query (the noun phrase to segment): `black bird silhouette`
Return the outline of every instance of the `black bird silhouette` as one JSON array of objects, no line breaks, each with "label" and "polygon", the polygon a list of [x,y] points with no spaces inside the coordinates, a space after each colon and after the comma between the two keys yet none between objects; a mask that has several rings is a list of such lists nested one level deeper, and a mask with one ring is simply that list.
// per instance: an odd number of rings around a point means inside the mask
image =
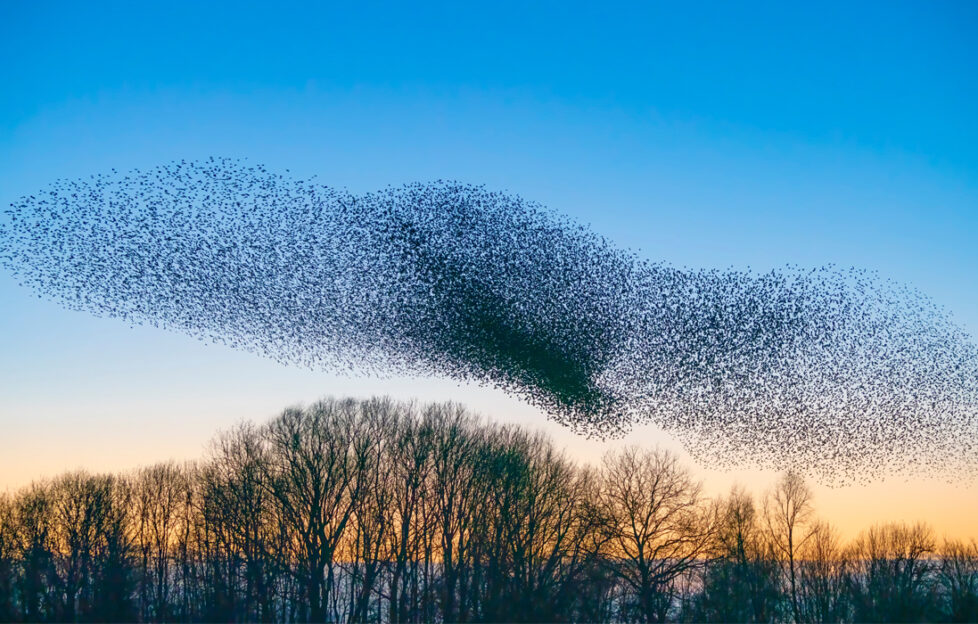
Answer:
[{"label": "black bird silhouette", "polygon": [[232,159],[170,163],[149,171],[56,182],[47,191],[14,201],[0,232],[0,262],[25,285],[72,308],[173,329],[306,367],[379,374],[438,375],[495,386],[537,405],[554,419],[590,436],[615,436],[641,421],[652,421],[677,435],[700,462],[719,467],[742,465],[798,469],[829,483],[910,470],[973,474],[978,435],[978,354],[969,337],[923,294],[859,269],[787,267],[761,275],[750,271],[682,269],[643,260],[579,225],[519,197],[454,182],[417,183],[359,196]]}]

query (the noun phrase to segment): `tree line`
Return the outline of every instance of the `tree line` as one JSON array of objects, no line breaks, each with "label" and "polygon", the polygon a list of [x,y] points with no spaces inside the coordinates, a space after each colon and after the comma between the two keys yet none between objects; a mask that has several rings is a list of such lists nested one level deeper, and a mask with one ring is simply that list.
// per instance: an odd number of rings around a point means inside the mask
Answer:
[{"label": "tree line", "polygon": [[736,487],[726,496],[711,499],[673,453],[660,449],[627,448],[608,453],[597,467],[577,465],[544,436],[519,427],[485,423],[458,404],[417,405],[381,398],[362,401],[328,399],[307,407],[287,409],[266,425],[244,423],[215,437],[201,462],[159,464],[116,476],[71,472],[0,496],[0,621],[502,622],[683,622],[978,621],[978,544],[938,540],[926,525],[880,524],[844,544],[831,526],[815,517],[810,489],[797,474],[787,473],[760,498]]}]

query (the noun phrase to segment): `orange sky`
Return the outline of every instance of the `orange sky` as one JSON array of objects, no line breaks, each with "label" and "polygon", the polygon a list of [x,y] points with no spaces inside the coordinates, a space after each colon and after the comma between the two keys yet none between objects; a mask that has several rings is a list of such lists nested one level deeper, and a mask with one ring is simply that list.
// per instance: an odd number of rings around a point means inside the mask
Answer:
[{"label": "orange sky", "polygon": [[[394,379],[384,380],[343,379],[306,371],[289,370],[261,359],[213,349],[218,361],[227,356],[244,363],[250,382],[205,393],[203,381],[194,382],[188,372],[177,372],[151,392],[139,395],[115,387],[111,378],[93,379],[85,392],[72,394],[69,378],[51,379],[49,394],[34,401],[6,402],[0,418],[4,424],[0,445],[0,489],[17,488],[38,477],[54,475],[66,469],[83,468],[93,471],[119,471],[170,458],[180,460],[200,457],[214,432],[244,419],[264,421],[286,405],[313,400],[326,394],[364,396],[373,391],[401,398],[417,397],[423,400],[463,399],[474,409],[499,421],[516,422],[548,432],[560,446],[580,462],[596,462],[605,451],[623,444],[664,445],[680,453],[711,495],[726,493],[737,482],[759,495],[778,477],[775,473],[747,470],[732,472],[714,471],[697,466],[674,439],[652,426],[639,427],[623,439],[605,442],[584,439],[547,420],[535,410],[494,390],[458,386],[451,381]],[[938,537],[978,538],[978,482],[948,484],[938,476],[913,478],[890,478],[863,485],[831,488],[812,483],[818,515],[835,524],[846,538],[877,522],[922,520],[932,525]],[[115,401],[102,398],[116,392]],[[228,363],[215,361],[215,367]]]}]

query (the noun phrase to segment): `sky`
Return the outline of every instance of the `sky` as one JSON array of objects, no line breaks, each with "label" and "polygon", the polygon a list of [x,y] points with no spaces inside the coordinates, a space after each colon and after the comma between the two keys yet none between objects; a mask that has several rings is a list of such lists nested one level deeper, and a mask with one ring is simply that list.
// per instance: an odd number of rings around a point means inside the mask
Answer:
[{"label": "sky", "polygon": [[[947,309],[967,332],[978,337],[978,39],[978,2],[673,3],[342,3],[59,3],[0,1],[0,207],[60,179],[210,156],[238,157],[358,193],[418,180],[455,179],[514,193],[547,205],[647,258],[687,267],[858,266],[918,287]],[[122,470],[157,461],[200,457],[214,432],[243,420],[265,421],[284,407],[326,396],[386,394],[407,399],[463,401],[488,417],[544,430],[581,462],[595,461],[607,449],[626,443],[684,449],[652,424],[608,444],[579,438],[532,408],[499,392],[442,379],[368,379],[297,369],[174,333],[64,310],[0,275],[0,491],[67,469]],[[978,537],[978,483],[948,483],[939,474],[832,489],[813,484],[818,511],[848,535],[880,520],[925,520],[942,535]],[[760,471],[717,472],[694,466],[710,493],[721,493],[737,482],[759,493],[777,477]]]}]

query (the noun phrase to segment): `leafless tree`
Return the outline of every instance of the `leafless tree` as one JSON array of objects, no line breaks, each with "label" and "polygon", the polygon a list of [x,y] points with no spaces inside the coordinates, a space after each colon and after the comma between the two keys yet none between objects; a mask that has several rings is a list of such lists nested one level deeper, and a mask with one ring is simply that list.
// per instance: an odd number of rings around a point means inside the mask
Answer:
[{"label": "leafless tree", "polygon": [[434,535],[439,543],[427,545],[425,555],[426,565],[432,564],[432,554],[439,555],[441,567],[440,605],[445,621],[463,621],[469,616],[466,604],[460,611],[458,602],[459,583],[465,581],[465,563],[470,558],[473,533],[480,530],[474,507],[479,495],[477,483],[482,476],[473,460],[479,445],[479,435],[474,418],[461,406],[450,404],[430,407],[424,418],[434,429],[432,461],[432,486],[431,493],[436,525]]},{"label": "leafless tree", "polygon": [[367,622],[372,611],[379,614],[381,608],[379,600],[381,576],[391,556],[394,494],[392,448],[398,420],[410,418],[410,408],[404,413],[399,410],[399,406],[389,399],[373,399],[359,404],[358,429],[353,438],[354,468],[357,472],[354,480],[360,484],[360,495],[355,497],[352,526],[347,539],[348,544],[346,560],[350,563],[346,575],[350,584],[347,613],[350,621]]},{"label": "leafless tree", "polygon": [[798,599],[796,562],[798,550],[811,534],[805,532],[805,526],[811,518],[813,509],[811,492],[798,472],[790,471],[784,474],[764,498],[764,518],[770,541],[779,560],[785,568],[789,587],[789,593],[793,620],[797,623],[800,619]]},{"label": "leafless tree", "polygon": [[717,511],[703,499],[700,484],[694,481],[688,469],[681,466],[676,455],[663,449],[645,450],[633,447],[605,455],[598,504],[610,532],[608,560],[616,563],[613,567],[615,574],[625,583],[636,599],[639,612],[644,622],[660,622],[666,618],[674,596],[673,584],[679,576],[699,565],[712,542],[717,526]]},{"label": "leafless tree", "polygon": [[140,470],[134,477],[133,501],[134,505],[136,541],[140,556],[140,590],[143,608],[142,617],[146,619],[152,618],[169,619],[172,561],[172,549],[177,533],[178,520],[185,487],[185,476],[179,466],[171,462],[156,465]]},{"label": "leafless tree", "polygon": [[849,619],[845,572],[847,563],[843,555],[841,543],[836,530],[826,522],[816,521],[810,524],[807,535],[799,551],[797,600],[798,604],[798,616],[802,622],[821,622],[844,621]]},{"label": "leafless tree", "polygon": [[978,543],[973,539],[969,542],[954,540],[946,540],[941,548],[939,578],[946,604],[946,611],[951,622],[978,622]]},{"label": "leafless tree", "polygon": [[279,519],[289,531],[288,539],[294,545],[293,552],[306,594],[309,611],[307,615],[313,622],[326,620],[332,605],[336,556],[341,545],[344,532],[353,514],[356,502],[366,484],[361,464],[365,459],[354,446],[354,434],[357,430],[357,404],[352,401],[323,400],[304,410],[290,408],[268,425],[266,435],[269,446],[269,482],[276,501]]},{"label": "leafless tree", "polygon": [[55,589],[59,584],[54,566],[54,547],[52,539],[54,530],[52,509],[53,503],[49,484],[45,482],[35,482],[18,494],[14,499],[13,503],[16,520],[16,546],[22,569],[17,588],[21,603],[21,613],[24,620],[39,621],[58,618]]},{"label": "leafless tree", "polygon": [[727,622],[773,622],[781,619],[778,608],[781,597],[778,579],[779,566],[752,497],[740,487],[735,487],[721,506],[721,521],[711,558],[702,573],[701,590],[694,599],[693,620]]},{"label": "leafless tree", "polygon": [[[210,460],[202,467],[199,478],[202,487],[206,520],[226,559],[227,581],[232,612],[249,621],[273,621],[277,619],[273,593],[278,571],[274,563],[279,533],[269,481],[268,454],[260,429],[248,422],[218,436],[212,444]],[[234,591],[240,585],[240,592]]]},{"label": "leafless tree", "polygon": [[847,557],[851,565],[849,573],[849,585],[856,621],[904,622],[934,619],[934,609],[936,605],[936,584],[932,574],[935,563],[929,556],[935,552],[935,541],[930,528],[923,524],[906,524],[892,523],[875,526],[860,534],[848,550]]},{"label": "leafless tree", "polygon": [[15,550],[16,540],[16,524],[13,504],[10,497],[7,493],[0,493],[0,621],[13,621],[16,614],[16,606],[14,595],[16,572],[15,567],[17,560]]},{"label": "leafless tree", "polygon": [[419,563],[424,560],[424,541],[434,530],[431,499],[435,426],[431,417],[422,419],[411,404],[406,416],[398,419],[392,425],[390,454],[392,495],[391,507],[392,523],[388,551],[392,560],[392,569],[389,584],[389,620],[394,623],[419,620],[421,584]]},{"label": "leafless tree", "polygon": [[882,525],[870,529],[845,548],[832,528],[812,518],[810,493],[797,475],[785,474],[760,507],[739,487],[726,497],[711,501],[672,452],[631,448],[607,454],[600,466],[579,466],[543,436],[520,427],[486,424],[456,403],[420,405],[375,398],[367,401],[331,400],[287,410],[265,426],[242,423],[216,436],[206,456],[194,464],[163,463],[118,476],[71,472],[0,497],[0,621],[344,621],[390,623],[441,621],[732,621],[775,622],[975,620],[978,603],[978,545],[947,541],[938,552],[931,532],[923,525]]},{"label": "leafless tree", "polygon": [[108,536],[113,513],[113,476],[95,476],[82,472],[63,474],[51,483],[52,517],[51,541],[56,573],[60,582],[58,594],[61,599],[58,616],[67,621],[73,621],[90,615],[96,603],[96,580],[101,574],[103,565],[102,556],[107,548],[104,542]]}]

